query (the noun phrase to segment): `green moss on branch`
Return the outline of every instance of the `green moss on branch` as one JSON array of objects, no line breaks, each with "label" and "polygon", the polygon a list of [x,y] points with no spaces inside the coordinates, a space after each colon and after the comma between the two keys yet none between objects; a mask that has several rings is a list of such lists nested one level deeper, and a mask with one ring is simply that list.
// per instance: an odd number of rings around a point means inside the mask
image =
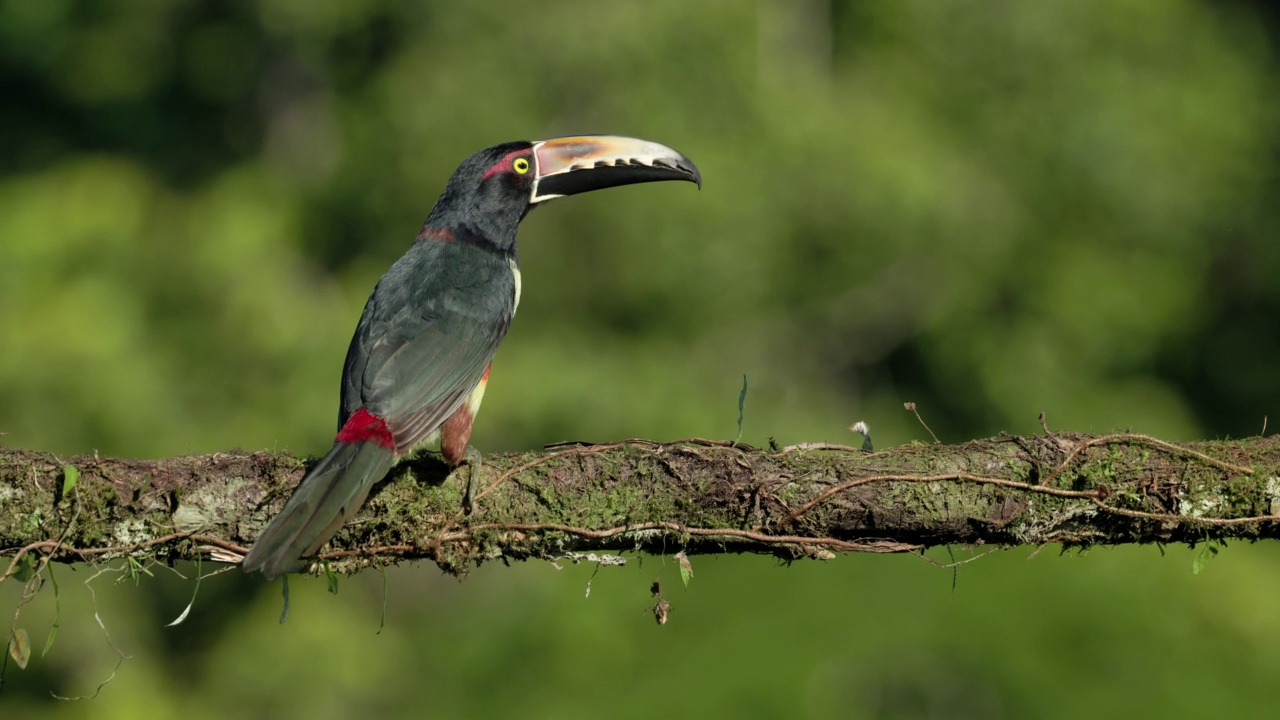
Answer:
[{"label": "green moss on branch", "polygon": [[[770,452],[701,440],[663,444],[638,441],[491,457],[486,461],[477,513],[467,518],[459,512],[461,489],[444,483],[446,467],[428,458],[404,464],[382,485],[359,516],[336,536],[322,556],[342,572],[404,559],[430,559],[455,574],[485,560],[564,556],[590,552],[762,552],[791,558],[857,551],[909,551],[935,545],[1102,544],[1268,538],[1280,535],[1280,443],[1270,437],[1176,445],[1141,435],[1056,435],[1027,437],[1004,436],[956,445],[911,445],[879,452],[799,449]],[[223,453],[148,461],[80,456],[61,461],[46,453],[0,449],[0,545],[11,560],[23,552],[52,554],[57,561],[91,560],[128,554],[159,559],[237,560],[302,475],[305,464],[285,453]],[[62,491],[66,464],[77,468],[78,482],[64,498]]]}]

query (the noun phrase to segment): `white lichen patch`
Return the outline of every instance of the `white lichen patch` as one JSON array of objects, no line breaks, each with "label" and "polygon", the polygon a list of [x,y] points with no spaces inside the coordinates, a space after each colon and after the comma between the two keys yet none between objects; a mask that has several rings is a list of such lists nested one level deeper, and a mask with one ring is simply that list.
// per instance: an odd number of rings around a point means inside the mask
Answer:
[{"label": "white lichen patch", "polygon": [[597,563],[604,566],[625,566],[628,561],[624,557],[612,554],[599,554],[592,552],[587,553],[571,552],[566,552],[562,557],[576,564],[583,562]]},{"label": "white lichen patch", "polygon": [[30,513],[14,517],[13,527],[18,531],[19,536],[36,536],[44,533],[47,517],[43,508],[36,507]]},{"label": "white lichen patch", "polygon": [[112,534],[119,545],[131,546],[143,543],[153,539],[153,535],[149,532],[147,523],[138,519],[130,519],[117,524],[114,529]]},{"label": "white lichen patch", "polygon": [[222,483],[203,485],[198,489],[185,494],[172,516],[176,530],[183,532],[195,532],[206,531],[216,526],[234,527],[238,519],[236,515],[236,499],[246,483],[240,479],[231,479]]},{"label": "white lichen patch", "polygon": [[1269,501],[1269,511],[1271,515],[1280,515],[1280,477],[1273,476],[1266,479],[1265,490],[1266,496]]},{"label": "white lichen patch", "polygon": [[1184,497],[1179,500],[1179,513],[1184,516],[1195,518],[1204,517],[1221,508],[1224,501],[1221,491],[1216,491],[1195,497]]},{"label": "white lichen patch", "polygon": [[172,515],[172,519],[175,529],[180,532],[197,532],[208,528],[210,524],[208,516],[201,508],[189,503],[184,502],[179,505]]},{"label": "white lichen patch", "polygon": [[637,543],[652,539],[659,538],[670,532],[661,528],[646,528],[627,531],[626,535],[634,539]]},{"label": "white lichen patch", "polygon": [[1046,538],[1054,538],[1064,531],[1070,531],[1072,535],[1082,534],[1091,534],[1087,530],[1098,511],[1093,505],[1068,506],[1054,512],[1040,510],[1034,498],[1029,498],[1021,515],[1029,519],[1010,526],[1010,531],[1024,543],[1036,544],[1044,542]]}]

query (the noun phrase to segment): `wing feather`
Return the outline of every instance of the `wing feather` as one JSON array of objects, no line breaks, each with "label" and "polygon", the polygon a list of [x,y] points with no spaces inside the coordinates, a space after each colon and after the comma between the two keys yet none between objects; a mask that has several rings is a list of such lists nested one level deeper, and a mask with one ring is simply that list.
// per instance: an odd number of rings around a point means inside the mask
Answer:
[{"label": "wing feather", "polygon": [[479,384],[509,326],[514,309],[515,277],[506,259],[487,250],[460,243],[432,243],[417,254],[412,250],[391,268],[370,297],[348,354],[344,375],[340,424],[360,406],[385,420],[395,436],[398,452],[405,452],[421,443],[444,423]]}]

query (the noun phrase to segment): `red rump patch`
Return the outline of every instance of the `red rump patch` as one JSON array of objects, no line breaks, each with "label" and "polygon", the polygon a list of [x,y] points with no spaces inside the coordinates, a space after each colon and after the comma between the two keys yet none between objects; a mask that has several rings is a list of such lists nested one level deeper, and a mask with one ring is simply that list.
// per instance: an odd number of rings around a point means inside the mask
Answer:
[{"label": "red rump patch", "polygon": [[361,408],[352,414],[336,436],[336,441],[347,443],[357,443],[371,441],[384,448],[395,451],[396,445],[395,439],[385,420],[370,413],[365,408]]},{"label": "red rump patch", "polygon": [[527,155],[530,151],[526,149],[513,151],[508,153],[500,160],[487,170],[482,177],[482,181],[486,180],[495,174],[500,172],[509,171],[514,158],[523,155]]}]

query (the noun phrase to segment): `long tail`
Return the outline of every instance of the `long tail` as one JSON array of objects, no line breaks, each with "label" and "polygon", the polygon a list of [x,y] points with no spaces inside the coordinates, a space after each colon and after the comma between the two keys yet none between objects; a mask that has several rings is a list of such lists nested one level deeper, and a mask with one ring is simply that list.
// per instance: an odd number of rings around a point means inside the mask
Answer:
[{"label": "long tail", "polygon": [[295,569],[301,558],[314,554],[354,515],[363,504],[372,486],[384,476],[395,463],[396,457],[393,451],[374,442],[340,442],[335,445],[303,479],[280,513],[271,521],[257,539],[242,565],[245,572],[260,571],[269,579]]}]

